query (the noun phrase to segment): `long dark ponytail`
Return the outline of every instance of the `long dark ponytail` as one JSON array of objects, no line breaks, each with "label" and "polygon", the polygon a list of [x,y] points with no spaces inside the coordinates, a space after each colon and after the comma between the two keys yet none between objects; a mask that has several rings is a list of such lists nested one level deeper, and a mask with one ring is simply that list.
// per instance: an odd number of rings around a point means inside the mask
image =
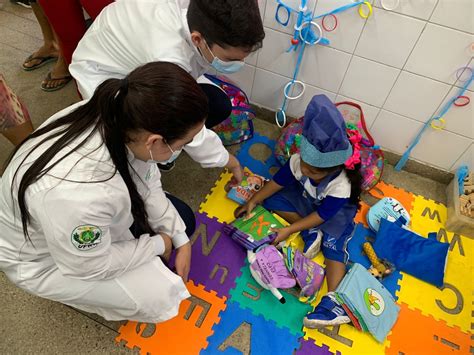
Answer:
[{"label": "long dark ponytail", "polygon": [[363,182],[362,176],[360,171],[361,167],[361,163],[354,165],[354,169],[349,169],[345,168],[345,169],[347,176],[351,183],[351,194],[350,199],[351,203],[355,204],[359,209],[360,205],[360,198],[362,191],[362,180]]},{"label": "long dark ponytail", "polygon": [[[94,183],[108,181],[118,172],[126,184],[131,199],[132,213],[135,222],[140,229],[148,233],[154,233],[148,222],[148,216],[142,199],[133,180],[127,156],[126,144],[129,140],[128,134],[134,131],[143,130],[162,135],[170,143],[185,136],[192,128],[206,119],[208,107],[207,98],[194,79],[185,71],[176,65],[165,62],[152,62],[134,70],[124,79],[109,79],[102,83],[89,101],[72,112],[38,129],[15,149],[7,163],[8,164],[20,148],[32,139],[45,136],[30,148],[15,172],[12,183],[12,195],[20,168],[30,155],[42,145],[53,139],[58,139],[38,157],[25,171],[18,186],[18,201],[25,238],[29,240],[28,227],[31,218],[25,198],[28,187],[37,181],[68,156],[86,144],[91,137],[99,131],[115,166],[115,172],[105,180],[95,181],[84,181],[80,183]],[[52,162],[55,157],[69,144],[75,147]],[[77,139],[89,131],[83,139]]]},{"label": "long dark ponytail", "polygon": [[330,173],[341,172],[339,171],[345,170],[347,176],[351,184],[350,202],[355,205],[359,208],[360,206],[360,198],[362,191],[362,183],[363,179],[360,171],[361,167],[361,163],[355,164],[354,169],[349,169],[344,166],[346,165],[340,165],[333,167],[321,168],[317,168],[318,170],[323,171]]}]

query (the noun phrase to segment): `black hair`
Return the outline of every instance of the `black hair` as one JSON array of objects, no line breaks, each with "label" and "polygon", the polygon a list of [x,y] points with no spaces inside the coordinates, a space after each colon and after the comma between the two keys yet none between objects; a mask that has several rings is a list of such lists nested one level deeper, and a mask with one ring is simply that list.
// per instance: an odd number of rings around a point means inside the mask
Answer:
[{"label": "black hair", "polygon": [[362,185],[363,179],[360,171],[361,167],[361,163],[354,165],[354,169],[349,169],[344,166],[346,165],[340,165],[333,167],[321,168],[311,167],[314,169],[325,172],[332,173],[339,171],[345,170],[347,176],[351,184],[351,189],[350,202],[355,205],[359,208],[360,204],[360,196],[362,192]]},{"label": "black hair", "polygon": [[[31,154],[41,146],[51,140],[56,139],[54,143],[48,148],[27,168],[18,185],[18,201],[25,238],[29,241],[28,226],[31,218],[25,198],[27,188],[37,181],[68,156],[82,147],[97,132],[101,135],[116,168],[111,176],[102,181],[86,181],[78,183],[94,183],[108,181],[118,172],[126,184],[131,201],[131,211],[136,225],[146,233],[154,233],[148,222],[148,217],[143,200],[131,175],[132,169],[128,161],[126,143],[130,141],[129,133],[146,131],[163,136],[166,141],[170,143],[185,136],[191,129],[205,120],[208,110],[207,97],[193,78],[184,70],[174,64],[163,62],[152,62],[133,70],[125,79],[108,79],[99,86],[89,101],[68,114],[36,130],[21,144],[17,146],[7,163],[11,161],[16,152],[27,142],[35,138],[44,137],[29,149],[14,174],[11,188],[13,197],[13,189],[20,168]],[[68,145],[74,148],[52,161]],[[84,138],[80,137],[89,131]]]},{"label": "black hair", "polygon": [[359,208],[360,206],[360,198],[362,191],[362,185],[363,179],[360,171],[361,167],[361,163],[354,165],[354,169],[349,169],[344,167],[347,176],[350,181],[351,185],[351,192],[350,201]]},{"label": "black hair", "polygon": [[190,31],[196,31],[201,33],[208,45],[217,44],[223,48],[232,47],[239,47],[253,51],[261,48],[263,40],[265,36],[263,25],[258,6],[257,0],[191,0],[188,9],[187,18]]}]

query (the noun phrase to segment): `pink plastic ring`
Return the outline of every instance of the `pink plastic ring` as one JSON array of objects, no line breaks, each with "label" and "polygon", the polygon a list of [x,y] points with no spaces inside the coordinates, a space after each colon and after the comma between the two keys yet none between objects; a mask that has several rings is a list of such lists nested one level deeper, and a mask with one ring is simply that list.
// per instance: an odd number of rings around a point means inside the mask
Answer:
[{"label": "pink plastic ring", "polygon": [[[333,14],[331,14],[324,16],[322,19],[322,27],[326,32],[330,32],[334,31],[337,27],[338,25],[338,21],[337,17]],[[327,17],[332,17],[334,20],[334,26],[331,28],[327,28],[325,24],[325,21]]]},{"label": "pink plastic ring", "polygon": [[[456,72],[456,76],[457,80],[465,82],[466,81],[470,79],[470,78],[473,74],[473,70],[469,67],[460,67]],[[470,75],[465,79],[462,79],[463,74],[467,71]]]},{"label": "pink plastic ring", "polygon": [[[453,104],[458,107],[462,107],[468,105],[470,102],[470,98],[467,96],[462,95],[464,96],[459,96],[454,100]],[[458,99],[459,100],[464,100],[459,103]]]}]

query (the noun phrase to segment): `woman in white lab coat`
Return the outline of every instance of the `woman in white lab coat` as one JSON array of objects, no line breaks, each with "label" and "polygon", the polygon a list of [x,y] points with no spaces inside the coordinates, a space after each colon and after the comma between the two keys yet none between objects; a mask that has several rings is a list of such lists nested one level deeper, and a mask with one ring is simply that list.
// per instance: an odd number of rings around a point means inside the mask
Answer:
[{"label": "woman in white lab coat", "polygon": [[[232,108],[227,95],[202,75],[206,72],[218,72],[229,74],[236,72],[244,66],[244,58],[260,47],[265,36],[257,0],[191,0],[188,8],[182,8],[178,0],[118,0],[103,9],[79,43],[74,53],[69,69],[76,82],[83,98],[89,98],[100,83],[109,78],[122,78],[135,68],[148,62],[161,60],[175,63],[187,71],[199,82],[209,99],[209,113],[206,123],[206,128],[212,128],[229,116]],[[186,145],[185,150],[191,158],[205,167],[227,167],[240,183],[243,171],[234,156],[228,153],[215,133],[208,129],[203,129],[190,144]]]},{"label": "woman in white lab coat", "polygon": [[[109,320],[128,319],[145,322],[161,322],[176,315],[181,301],[190,296],[184,284],[189,272],[191,249],[185,224],[179,214],[190,214],[177,199],[178,211],[162,190],[157,162],[163,163],[175,159],[181,150],[203,127],[207,113],[207,98],[195,81],[186,71],[171,63],[153,62],[138,68],[123,79],[108,79],[100,85],[90,100],[80,102],[54,115],[16,149],[4,173],[0,187],[0,268],[12,282],[30,293],[100,315]],[[167,258],[173,247],[177,249],[176,266],[177,276],[166,267],[159,256]],[[188,235],[194,228],[191,220]]]}]

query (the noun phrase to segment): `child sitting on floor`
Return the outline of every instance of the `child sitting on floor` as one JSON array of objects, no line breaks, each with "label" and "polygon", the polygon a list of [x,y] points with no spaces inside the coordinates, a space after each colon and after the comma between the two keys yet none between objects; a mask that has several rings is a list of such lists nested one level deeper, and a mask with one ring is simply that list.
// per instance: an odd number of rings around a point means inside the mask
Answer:
[{"label": "child sitting on floor", "polygon": [[289,226],[277,230],[278,236],[274,243],[277,244],[286,239],[293,233],[301,232],[305,245],[304,250],[305,256],[312,258],[319,252],[320,245],[325,258],[328,292],[312,312],[306,315],[303,322],[307,328],[314,328],[349,323],[350,320],[343,308],[337,302],[333,292],[345,275],[348,258],[347,246],[354,229],[354,218],[359,206],[361,187],[360,164],[353,154],[353,148],[347,136],[344,119],[334,104],[325,95],[318,95],[313,97],[305,112],[300,154],[294,154],[282,168],[274,175],[273,180],[268,183],[245,204],[236,210],[236,216],[251,212],[257,204],[263,203],[264,207],[275,212],[289,222]]}]

